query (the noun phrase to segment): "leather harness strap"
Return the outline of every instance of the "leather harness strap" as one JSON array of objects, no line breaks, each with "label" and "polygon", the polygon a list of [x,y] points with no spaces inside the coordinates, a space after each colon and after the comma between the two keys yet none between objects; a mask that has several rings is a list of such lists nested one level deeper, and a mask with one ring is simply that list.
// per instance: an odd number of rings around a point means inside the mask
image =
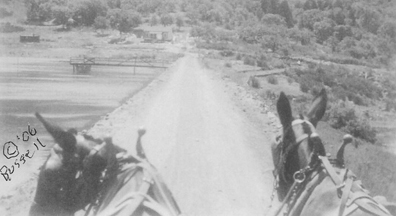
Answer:
[{"label": "leather harness strap", "polygon": [[[344,188],[343,193],[339,214],[339,216],[347,215],[345,212],[345,207],[351,205],[351,203],[356,203],[360,207],[378,216],[389,216],[388,211],[381,206],[367,194],[361,191],[355,191],[360,188],[352,178],[348,178],[346,185]],[[327,172],[333,181],[337,186],[341,186],[343,183],[328,160],[328,158],[324,156],[319,156]],[[348,199],[348,197],[351,200],[348,202],[343,201]],[[352,211],[348,211],[349,215]],[[367,198],[364,200],[361,198]]]},{"label": "leather harness strap", "polygon": [[342,194],[341,203],[339,211],[339,216],[343,216],[348,198],[353,184],[353,180],[352,178],[348,178],[346,181],[346,183]]},{"label": "leather harness strap", "polygon": [[181,212],[176,202],[174,202],[172,195],[168,193],[171,193],[168,188],[167,190],[165,185],[162,184],[163,180],[159,177],[161,176],[156,175],[157,171],[152,167],[150,163],[141,163],[137,165],[141,167],[150,174],[152,181],[154,181],[156,186],[156,190],[153,191],[155,195],[157,192],[158,203],[162,204],[166,206],[168,211],[168,214],[171,215],[175,216],[180,214]]},{"label": "leather harness strap", "polygon": [[343,183],[342,182],[339,178],[332,166],[328,160],[329,159],[325,156],[319,156],[319,160],[320,158],[326,170],[331,178],[335,184],[335,185],[339,186]]},{"label": "leather harness strap", "polygon": [[[142,168],[142,170],[144,179],[139,187],[139,190],[136,192],[128,193],[120,199],[120,201],[111,209],[107,209],[98,213],[94,213],[94,215],[101,216],[114,216],[119,215],[122,211],[122,214],[129,215],[133,215],[136,210],[142,203],[145,199],[146,198],[145,194],[147,194],[152,184],[149,176],[148,177]],[[130,178],[135,175],[136,171],[136,164],[133,164],[133,166],[127,166],[122,169],[127,170],[134,170],[127,176]],[[122,186],[118,189],[120,189],[124,186]],[[126,182],[122,183],[120,184],[126,184],[124,183]],[[146,180],[146,179],[150,179],[150,180]],[[133,200],[133,202],[130,201]]]}]

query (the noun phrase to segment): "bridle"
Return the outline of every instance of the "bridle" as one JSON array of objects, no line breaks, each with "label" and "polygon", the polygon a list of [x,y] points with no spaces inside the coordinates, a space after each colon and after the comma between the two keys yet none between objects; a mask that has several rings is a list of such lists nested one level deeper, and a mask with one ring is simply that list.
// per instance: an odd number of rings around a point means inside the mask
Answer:
[{"label": "bridle", "polygon": [[[357,209],[358,207],[363,209],[376,215],[388,215],[387,210],[382,207],[371,198],[367,194],[357,181],[355,176],[348,174],[351,171],[347,170],[341,176],[338,174],[330,163],[328,159],[315,143],[313,142],[311,158],[308,165],[298,170],[293,173],[293,182],[288,191],[281,204],[276,211],[275,216],[279,215],[284,208],[284,215],[294,214],[301,210],[304,198],[297,199],[298,196],[307,197],[310,192],[316,187],[319,181],[322,181],[325,176],[329,176],[339,190],[342,190],[341,197],[341,202],[338,215],[344,215],[345,212],[351,212]],[[309,121],[302,119],[298,119],[293,121],[291,125],[283,131],[290,134],[290,130],[293,130],[294,134],[308,125],[313,130],[304,130],[305,133],[303,133],[295,139],[295,142],[286,147],[282,153],[281,151],[282,166],[285,166],[287,155],[296,148],[304,141],[307,140],[311,142],[313,138],[319,137],[313,126]],[[346,210],[348,198],[351,198],[352,202],[356,204],[354,208],[350,208]],[[285,171],[281,170],[280,174],[285,180]],[[359,198],[365,198],[369,200],[367,201]],[[307,176],[310,179],[307,181]],[[325,174],[323,176],[323,170]],[[279,144],[284,145],[284,143]]]},{"label": "bridle", "polygon": [[[311,142],[313,138],[317,138],[320,136],[316,133],[314,125],[308,121],[304,119],[295,119],[290,125],[289,127],[285,128],[284,132],[284,136],[285,136],[289,133],[297,134],[295,133],[300,131],[300,135],[294,139],[295,141],[287,146],[285,146],[284,138],[281,141],[280,145],[282,145],[281,154],[281,165],[279,174],[282,179],[286,182],[290,184],[288,180],[285,175],[285,168],[288,156],[294,149],[298,148],[301,143],[306,140],[309,142]],[[305,183],[306,177],[312,173],[320,164],[315,158],[319,159],[319,155],[317,150],[315,149],[315,145],[313,145],[312,155],[308,165],[294,172],[293,177],[293,182],[282,202],[282,203],[275,215],[278,215],[281,210],[286,203],[293,204],[299,191]],[[286,211],[290,211],[290,205],[289,205]],[[309,127],[309,130],[305,130],[306,127]],[[301,134],[301,129],[304,131]]]},{"label": "bridle", "polygon": [[[291,125],[284,130],[284,135],[285,135],[291,132],[295,135],[298,130],[305,127],[309,127],[309,130],[303,132],[300,136],[296,137],[294,142],[286,146],[284,140],[282,140],[280,145],[282,145],[281,158],[282,162],[281,167],[282,172],[281,173],[283,180],[290,183],[285,176],[284,168],[286,164],[288,156],[294,149],[298,148],[301,143],[307,139],[309,143],[313,138],[317,138],[320,136],[316,132],[313,125],[309,121],[302,119],[295,119],[291,124]],[[301,179],[301,174],[304,173],[304,175],[309,171],[316,167],[315,160],[313,160],[313,157],[317,157],[318,153],[313,148],[313,154],[311,158],[310,163],[305,167],[301,169],[293,174],[294,180],[297,178]],[[315,148],[315,146],[312,147]]]}]

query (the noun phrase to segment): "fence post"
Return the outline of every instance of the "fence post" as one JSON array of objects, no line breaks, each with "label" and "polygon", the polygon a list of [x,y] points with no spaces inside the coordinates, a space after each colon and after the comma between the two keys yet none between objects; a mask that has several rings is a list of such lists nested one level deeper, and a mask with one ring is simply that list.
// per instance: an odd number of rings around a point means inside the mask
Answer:
[{"label": "fence post", "polygon": [[137,55],[135,55],[135,59],[134,70],[134,76],[136,73],[136,67],[137,59]]}]

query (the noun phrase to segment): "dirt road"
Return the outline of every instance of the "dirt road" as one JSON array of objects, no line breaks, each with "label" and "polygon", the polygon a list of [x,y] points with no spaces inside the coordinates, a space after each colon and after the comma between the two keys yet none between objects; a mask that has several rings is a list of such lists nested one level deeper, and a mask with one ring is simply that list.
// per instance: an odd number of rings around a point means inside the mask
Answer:
[{"label": "dirt road", "polygon": [[272,166],[269,143],[271,127],[267,124],[269,120],[265,118],[254,121],[246,116],[250,114],[241,108],[243,104],[250,102],[243,100],[235,100],[235,95],[240,94],[240,88],[225,81],[216,72],[204,68],[198,58],[192,54],[187,54],[149,86],[121,107],[101,121],[92,129],[92,133],[97,135],[108,133],[114,136],[114,142],[134,152],[137,128],[143,124],[148,132],[142,140],[149,160],[156,166],[173,193],[183,213],[189,215],[265,215],[270,199],[272,188]]}]

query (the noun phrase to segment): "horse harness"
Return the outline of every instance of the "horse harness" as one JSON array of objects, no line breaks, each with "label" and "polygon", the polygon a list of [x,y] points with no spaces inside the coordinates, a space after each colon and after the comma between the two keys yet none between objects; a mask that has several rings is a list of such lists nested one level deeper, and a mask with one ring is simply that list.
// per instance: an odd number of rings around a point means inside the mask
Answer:
[{"label": "horse harness", "polygon": [[[347,216],[356,210],[360,207],[373,214],[379,216],[385,216],[389,215],[387,210],[376,202],[372,197],[368,195],[368,191],[363,188],[360,181],[356,180],[356,177],[347,169],[340,169],[344,171],[338,175],[335,169],[326,156],[322,156],[315,153],[312,156],[318,157],[320,163],[312,164],[312,159],[309,165],[297,171],[293,175],[293,183],[276,212],[273,216],[278,216],[286,204],[287,205],[286,209],[283,213],[283,215],[293,215],[303,209],[298,209],[298,207],[305,204],[315,187],[319,185],[324,178],[328,175],[336,186],[341,202],[338,214],[338,216]],[[279,182],[279,174],[281,174],[283,179],[286,181],[284,169],[287,155],[303,141],[307,139],[309,140],[313,137],[320,137],[317,133],[312,131],[309,134],[305,133],[296,138],[296,142],[285,148],[282,145],[280,162],[281,164],[280,172],[275,172],[276,182],[275,180],[274,188],[278,187],[277,183]],[[293,121],[290,127],[285,130],[295,129],[297,125],[305,123],[313,127],[310,122],[302,119],[298,119]],[[280,145],[284,144],[278,136],[277,140],[281,142]],[[271,202],[273,198],[271,195]]]},{"label": "horse harness", "polygon": [[[277,139],[280,143],[281,147],[281,151],[280,165],[279,171],[275,172],[275,178],[277,178],[281,175],[281,176],[285,182],[289,182],[285,176],[285,170],[284,172],[287,157],[291,151],[299,146],[306,139],[311,140],[309,139],[320,136],[315,132],[314,127],[309,121],[301,119],[295,119],[290,126],[285,129],[285,135],[288,130],[293,130],[294,134],[296,134],[295,131],[298,130],[299,126],[304,124],[308,126],[311,130],[308,131],[308,133],[303,133],[298,137],[296,137],[296,141],[291,145],[285,147],[283,142],[281,140],[281,136],[278,136]],[[295,202],[297,195],[303,186],[307,176],[313,171],[314,171],[318,164],[314,164],[312,159],[309,165],[297,171],[293,175],[293,183],[286,195],[281,205],[278,209],[275,215],[279,215],[280,212],[287,203],[288,206],[284,213],[287,215],[292,206],[290,204]],[[277,183],[279,180],[278,178],[273,188],[278,187]],[[318,156],[316,152],[313,156]]]},{"label": "horse harness", "polygon": [[[163,185],[158,185],[159,183],[154,169],[148,161],[131,155],[124,152],[115,152],[113,148],[110,151],[110,158],[107,158],[107,165],[101,172],[101,176],[95,180],[100,182],[97,188],[93,189],[89,182],[95,181],[90,176],[84,174],[87,170],[89,172],[91,160],[97,156],[102,157],[98,154],[106,144],[104,144],[95,146],[83,160],[83,168],[80,175],[76,179],[77,183],[87,188],[82,194],[85,197],[89,197],[95,194],[97,195],[91,198],[85,210],[85,216],[92,215],[117,215],[125,207],[131,216],[141,204],[162,215],[177,215],[181,213],[176,203],[168,200],[171,199],[166,193],[169,191],[164,190]],[[99,210],[103,210],[102,204],[106,203],[106,195],[103,191],[112,190],[112,183],[120,173],[129,179],[122,181],[125,183],[133,177],[138,171],[142,171],[143,179],[137,191],[130,191],[121,199],[113,209],[106,209],[104,213]],[[153,185],[157,185],[158,192],[162,198],[160,201],[155,200],[151,197],[148,194]],[[133,199],[133,203],[128,202]],[[167,208],[160,205],[164,204]],[[126,213],[124,209],[122,213]]]}]

